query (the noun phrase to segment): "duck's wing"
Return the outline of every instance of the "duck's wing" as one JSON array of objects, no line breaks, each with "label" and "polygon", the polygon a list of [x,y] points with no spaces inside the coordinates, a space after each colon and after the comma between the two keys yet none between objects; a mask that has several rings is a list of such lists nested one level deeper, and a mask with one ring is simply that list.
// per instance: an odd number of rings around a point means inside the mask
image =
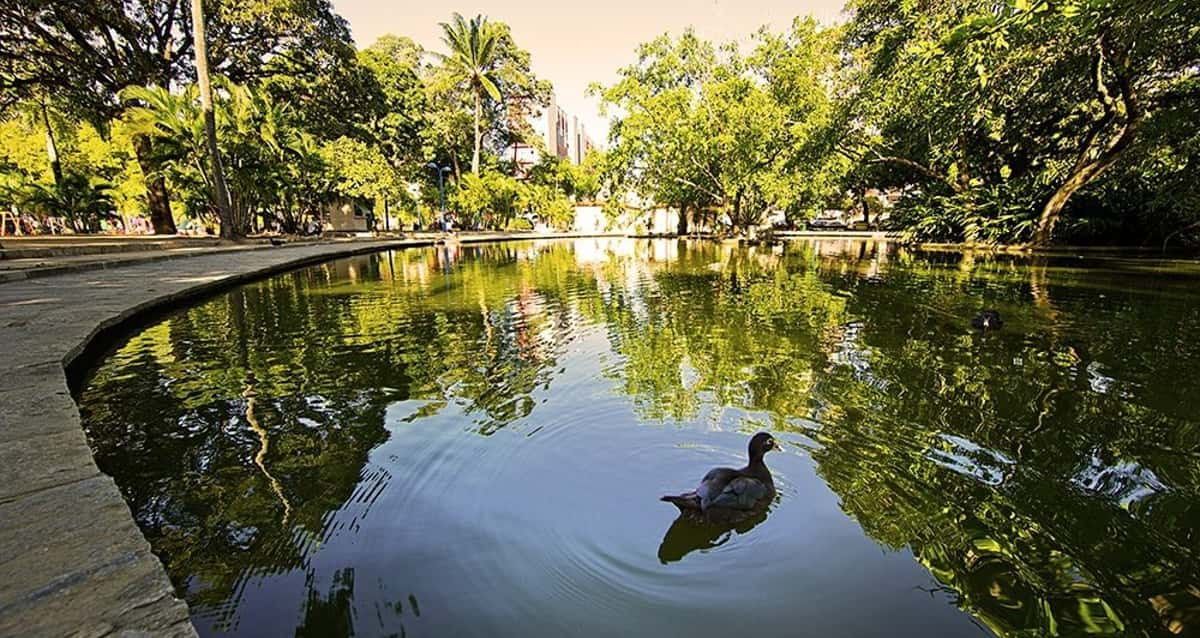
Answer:
[{"label": "duck's wing", "polygon": [[728,481],[720,492],[705,503],[705,508],[716,507],[743,510],[750,510],[760,506],[763,500],[771,497],[772,487],[758,479],[744,476],[737,476]]},{"label": "duck's wing", "polygon": [[731,468],[715,468],[706,474],[697,488],[696,493],[700,498],[703,510],[709,508],[716,499],[720,498],[730,483],[740,476],[739,471]]}]

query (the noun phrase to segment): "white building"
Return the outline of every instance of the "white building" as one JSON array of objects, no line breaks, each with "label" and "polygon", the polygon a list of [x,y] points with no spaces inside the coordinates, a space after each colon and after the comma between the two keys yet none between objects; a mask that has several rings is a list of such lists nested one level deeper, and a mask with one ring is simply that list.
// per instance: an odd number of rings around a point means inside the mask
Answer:
[{"label": "white building", "polygon": [[571,115],[558,104],[556,97],[552,92],[547,108],[529,122],[535,131],[540,131],[543,144],[543,150],[527,144],[514,144],[506,149],[504,159],[515,162],[516,168],[515,174],[519,177],[527,176],[529,169],[539,161],[543,152],[552,154],[560,159],[576,164],[581,164],[589,151],[597,146],[577,117]]}]

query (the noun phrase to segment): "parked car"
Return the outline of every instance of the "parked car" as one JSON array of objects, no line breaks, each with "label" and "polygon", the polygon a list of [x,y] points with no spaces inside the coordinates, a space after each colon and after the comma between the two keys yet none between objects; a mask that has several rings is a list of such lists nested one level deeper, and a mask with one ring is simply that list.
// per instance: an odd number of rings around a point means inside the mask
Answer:
[{"label": "parked car", "polygon": [[846,230],[847,228],[845,221],[837,217],[818,217],[807,221],[807,228],[810,230]]}]

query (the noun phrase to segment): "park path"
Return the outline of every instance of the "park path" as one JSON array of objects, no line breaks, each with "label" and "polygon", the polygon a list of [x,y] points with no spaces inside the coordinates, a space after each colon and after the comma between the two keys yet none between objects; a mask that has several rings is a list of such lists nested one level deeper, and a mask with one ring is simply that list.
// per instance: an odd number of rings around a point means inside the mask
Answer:
[{"label": "park path", "polygon": [[[0,286],[0,636],[195,636],[185,604],[175,597],[167,575],[140,532],[113,480],[100,472],[93,459],[64,372],[89,344],[138,314],[254,278],[335,257],[399,247],[429,245],[430,239],[327,243],[196,255],[180,259],[124,264],[118,269],[97,269],[7,282]],[[470,241],[509,239],[513,236],[480,236]]]}]

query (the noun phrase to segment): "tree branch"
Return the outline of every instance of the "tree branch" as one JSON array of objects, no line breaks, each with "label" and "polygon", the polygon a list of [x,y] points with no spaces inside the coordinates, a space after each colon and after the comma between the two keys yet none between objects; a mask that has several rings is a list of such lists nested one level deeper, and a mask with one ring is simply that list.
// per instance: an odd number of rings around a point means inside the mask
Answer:
[{"label": "tree branch", "polygon": [[872,164],[891,163],[907,167],[919,173],[932,180],[944,183],[957,193],[963,192],[963,188],[946,177],[919,163],[909,159],[895,156],[884,156],[874,149],[870,149],[872,153],[876,156],[876,159],[867,161],[866,164]]}]

